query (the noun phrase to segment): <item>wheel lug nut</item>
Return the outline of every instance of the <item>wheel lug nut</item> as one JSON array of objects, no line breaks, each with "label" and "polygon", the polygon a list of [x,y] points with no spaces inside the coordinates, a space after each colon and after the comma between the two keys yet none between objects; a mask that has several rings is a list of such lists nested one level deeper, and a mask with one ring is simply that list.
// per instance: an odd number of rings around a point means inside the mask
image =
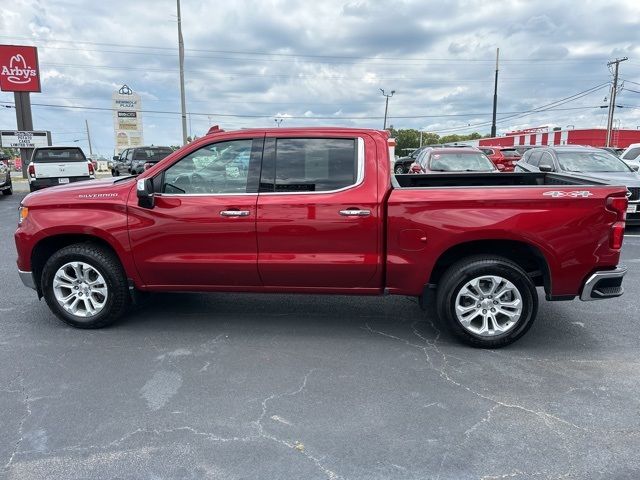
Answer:
[{"label": "wheel lug nut", "polygon": [[497,310],[495,308],[491,308],[491,312],[495,312]]},{"label": "wheel lug nut", "polygon": [[482,313],[485,314],[487,313],[487,310],[485,309],[483,309]]},{"label": "wheel lug nut", "polygon": [[493,303],[495,304],[498,304],[498,301],[496,300],[495,299]]}]

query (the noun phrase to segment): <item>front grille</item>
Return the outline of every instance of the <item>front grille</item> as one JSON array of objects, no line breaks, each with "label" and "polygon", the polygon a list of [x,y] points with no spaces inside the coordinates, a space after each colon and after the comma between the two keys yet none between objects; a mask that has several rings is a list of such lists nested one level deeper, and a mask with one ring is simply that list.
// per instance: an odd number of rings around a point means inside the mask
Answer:
[{"label": "front grille", "polygon": [[636,201],[640,200],[640,187],[631,187],[633,188],[628,188],[628,189],[631,194],[629,198],[627,199],[630,201]]}]

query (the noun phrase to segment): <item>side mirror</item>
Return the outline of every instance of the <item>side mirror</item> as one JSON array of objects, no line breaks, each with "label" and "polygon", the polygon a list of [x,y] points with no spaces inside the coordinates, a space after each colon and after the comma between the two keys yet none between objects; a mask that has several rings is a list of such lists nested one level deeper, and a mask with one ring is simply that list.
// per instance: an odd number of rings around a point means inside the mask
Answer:
[{"label": "side mirror", "polygon": [[637,172],[640,170],[640,165],[633,164],[629,164],[629,167],[633,170]]},{"label": "side mirror", "polygon": [[539,167],[538,167],[541,172],[552,172],[553,170],[553,166],[545,163],[546,164],[540,164]]},{"label": "side mirror", "polygon": [[143,208],[152,209],[154,206],[154,193],[153,180],[149,178],[137,180],[137,189],[138,205]]},{"label": "side mirror", "polygon": [[119,160],[120,157],[118,156],[114,156],[113,155],[112,160],[116,161]]}]

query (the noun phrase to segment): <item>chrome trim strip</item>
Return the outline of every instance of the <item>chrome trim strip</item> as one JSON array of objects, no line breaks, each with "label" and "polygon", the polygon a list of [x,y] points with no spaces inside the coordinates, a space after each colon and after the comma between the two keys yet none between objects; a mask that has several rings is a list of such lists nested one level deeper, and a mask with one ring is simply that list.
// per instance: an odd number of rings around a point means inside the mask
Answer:
[{"label": "chrome trim strip", "polygon": [[25,286],[34,290],[36,290],[35,279],[34,281],[33,275],[31,271],[24,271],[18,270],[18,273],[22,282]]},{"label": "chrome trim strip", "polygon": [[622,278],[627,272],[627,267],[618,267],[614,270],[600,271],[596,272],[589,277],[585,283],[583,287],[582,292],[580,296],[580,300],[585,301],[590,301],[602,299],[603,298],[593,298],[592,295],[594,287],[599,280],[610,278]]},{"label": "chrome trim strip", "polygon": [[329,194],[336,193],[351,189],[360,185],[364,182],[365,172],[365,158],[364,139],[361,137],[357,137],[357,176],[356,181],[354,184],[334,190],[320,191],[317,192],[313,191],[309,192],[305,191],[301,192],[265,192],[243,193],[221,193],[189,194],[175,193],[154,193],[155,196],[180,197],[208,197],[231,196],[271,195],[298,195],[303,194],[308,195]]}]

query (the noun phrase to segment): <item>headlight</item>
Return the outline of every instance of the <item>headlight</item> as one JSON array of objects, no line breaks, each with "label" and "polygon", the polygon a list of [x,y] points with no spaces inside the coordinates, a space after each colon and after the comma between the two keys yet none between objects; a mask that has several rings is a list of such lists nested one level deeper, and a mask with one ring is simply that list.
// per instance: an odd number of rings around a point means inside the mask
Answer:
[{"label": "headlight", "polygon": [[28,208],[21,205],[19,208],[19,217],[18,224],[19,226],[22,225],[23,221],[27,218],[29,210]]}]

